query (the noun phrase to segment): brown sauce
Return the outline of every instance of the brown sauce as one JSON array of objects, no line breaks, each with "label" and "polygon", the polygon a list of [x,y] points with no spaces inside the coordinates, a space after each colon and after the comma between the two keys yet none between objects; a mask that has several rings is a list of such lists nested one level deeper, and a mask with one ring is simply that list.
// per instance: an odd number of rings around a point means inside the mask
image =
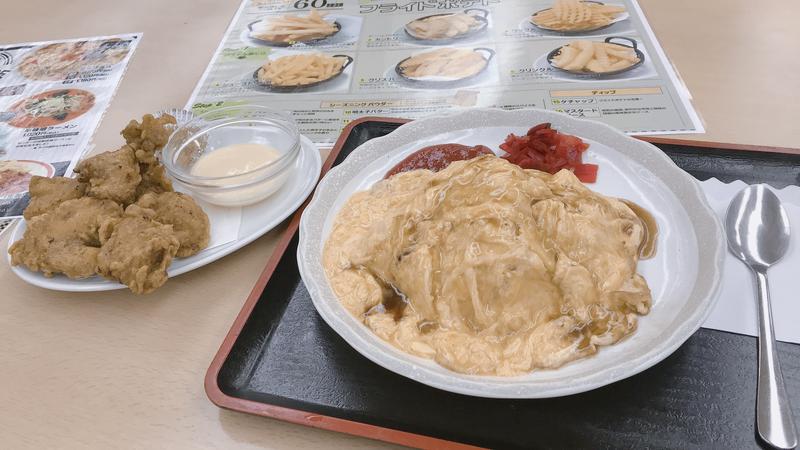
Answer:
[{"label": "brown sauce", "polygon": [[426,334],[438,328],[438,323],[434,321],[428,320],[422,320],[417,323],[417,325],[418,329],[423,333],[421,334]]},{"label": "brown sauce", "polygon": [[[375,280],[380,284],[382,292],[382,301],[368,310],[365,314],[368,316],[373,314],[386,313],[392,314],[394,321],[399,322],[402,318],[409,303],[408,298],[394,285],[385,281],[373,273]],[[417,323],[418,328],[424,335],[438,328],[438,322],[424,319]]]},{"label": "brown sauce", "polygon": [[405,295],[401,292],[393,285],[384,281],[379,277],[375,276],[375,279],[380,283],[382,291],[382,301],[368,310],[364,315],[370,315],[378,313],[391,313],[395,321],[399,322],[402,318],[405,310],[408,305],[408,301]]},{"label": "brown sauce", "polygon": [[635,213],[642,223],[644,230],[644,238],[639,248],[640,259],[647,259],[651,258],[655,255],[657,248],[657,240],[659,232],[657,223],[655,219],[647,210],[630,200],[619,199],[624,203]]},{"label": "brown sauce", "polygon": [[404,295],[393,286],[390,286],[391,290],[388,294],[385,292],[383,297],[382,304],[386,312],[392,313],[395,321],[400,321],[406,308],[408,305],[408,300]]}]

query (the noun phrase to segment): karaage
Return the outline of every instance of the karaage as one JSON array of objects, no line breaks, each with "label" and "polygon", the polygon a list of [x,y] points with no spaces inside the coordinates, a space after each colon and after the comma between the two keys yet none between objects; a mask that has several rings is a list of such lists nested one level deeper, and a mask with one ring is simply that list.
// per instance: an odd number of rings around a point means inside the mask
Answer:
[{"label": "karaage", "polygon": [[104,222],[100,230],[100,237],[103,245],[97,257],[98,271],[103,276],[120,282],[128,286],[133,293],[142,294],[151,292],[165,283],[167,279],[167,270],[180,245],[170,225],[165,225],[148,218],[136,214],[126,216],[120,219],[112,219]]},{"label": "karaage", "polygon": [[176,192],[165,192],[160,194],[147,193],[138,199],[134,205],[155,211],[155,220],[165,224],[171,224],[180,244],[176,257],[186,257],[196,254],[207,246],[210,238],[210,226],[208,216],[198,204],[188,195]]},{"label": "karaage", "polygon": [[172,183],[166,176],[165,170],[158,160],[156,155],[166,144],[171,134],[175,129],[176,121],[173,116],[165,114],[156,118],[152,115],[148,114],[142,117],[142,123],[132,119],[121,133],[125,139],[127,144],[134,148],[136,159],[139,163],[142,180],[136,190],[136,199],[148,192],[159,193],[173,191]]},{"label": "karaage", "polygon": [[163,148],[175,128],[177,121],[173,116],[166,114],[161,115],[157,118],[150,114],[143,115],[141,123],[132,119],[121,133],[125,139],[127,144],[134,148],[136,152],[136,157],[139,162],[144,164],[153,165],[157,164],[155,153]]},{"label": "karaage", "polygon": [[34,217],[52,210],[65,201],[80,198],[85,194],[87,185],[78,181],[77,179],[62,177],[56,177],[50,178],[38,176],[32,176],[29,186],[30,201],[23,215],[26,220],[30,220]]},{"label": "karaage", "polygon": [[9,250],[12,258],[12,265],[23,265],[34,271],[41,271],[45,276],[50,277],[57,273],[62,273],[71,278],[84,278],[94,275],[97,270],[97,260],[100,245],[99,232],[101,223],[109,219],[120,217],[123,212],[121,206],[109,200],[103,200],[87,197],[65,201],[49,212],[33,217],[27,224],[27,228],[22,239],[14,243]]},{"label": "karaage", "polygon": [[111,200],[126,205],[134,202],[136,189],[141,180],[139,165],[136,160],[133,147],[126,145],[115,151],[101,153],[80,162],[74,170],[80,182],[88,183],[87,196]]},{"label": "karaage", "polygon": [[173,192],[173,187],[171,182],[167,177],[166,172],[163,166],[159,164],[150,166],[145,164],[140,164],[140,172],[142,179],[136,189],[136,199],[147,193],[153,193],[158,194],[166,192]]},{"label": "karaage", "polygon": [[101,153],[80,162],[74,170],[76,179],[62,177],[48,178],[33,176],[29,188],[31,200],[24,214],[28,224],[24,236],[9,249],[13,265],[23,265],[48,277],[61,273],[71,278],[83,278],[98,274],[126,285],[136,294],[150,293],[167,281],[167,269],[174,258],[194,255],[207,246],[210,239],[210,223],[207,215],[190,196],[175,191],[156,155],[167,142],[177,122],[174,117],[145,115],[140,123],[133,119],[122,132],[127,144],[112,152]]}]

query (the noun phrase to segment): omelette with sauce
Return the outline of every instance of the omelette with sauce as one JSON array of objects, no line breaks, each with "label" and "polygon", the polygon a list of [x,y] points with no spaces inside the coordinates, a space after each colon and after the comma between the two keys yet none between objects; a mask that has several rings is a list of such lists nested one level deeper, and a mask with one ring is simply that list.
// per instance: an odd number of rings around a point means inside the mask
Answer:
[{"label": "omelette with sauce", "polygon": [[396,174],[351,197],[338,213],[324,249],[323,264],[331,286],[345,308],[381,338],[405,352],[433,360],[450,370],[468,374],[511,376],[559,366],[596,353],[599,347],[613,344],[636,331],[638,316],[648,314],[652,299],[646,280],[636,272],[639,255],[648,238],[646,223],[625,202],[598,194],[584,186],[568,169],[554,174],[524,169],[496,156],[486,155],[452,163],[442,171],[416,170]]}]

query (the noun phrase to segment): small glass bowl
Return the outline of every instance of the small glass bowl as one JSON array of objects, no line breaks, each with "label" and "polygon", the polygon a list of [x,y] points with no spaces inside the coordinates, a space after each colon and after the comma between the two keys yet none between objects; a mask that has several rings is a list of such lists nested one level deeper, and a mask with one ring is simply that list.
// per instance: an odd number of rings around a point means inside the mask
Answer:
[{"label": "small glass bowl", "polygon": [[[167,172],[176,183],[207,202],[223,206],[243,206],[259,202],[275,192],[286,182],[300,151],[300,134],[293,120],[287,114],[257,105],[244,105],[219,108],[198,116],[176,129],[161,152],[160,158]],[[201,156],[233,144],[262,144],[273,148],[281,154],[278,158],[247,172],[230,176],[212,177],[197,176],[191,173],[192,168]]]}]

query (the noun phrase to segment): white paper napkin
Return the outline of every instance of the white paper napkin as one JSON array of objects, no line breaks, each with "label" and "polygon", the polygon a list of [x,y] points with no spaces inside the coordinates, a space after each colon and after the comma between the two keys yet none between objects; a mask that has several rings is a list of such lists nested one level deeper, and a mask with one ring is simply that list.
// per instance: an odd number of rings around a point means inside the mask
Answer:
[{"label": "white paper napkin", "polygon": [[238,238],[242,215],[240,207],[224,207],[212,205],[196,199],[197,202],[208,215],[210,224],[210,240],[207,249],[212,248],[232,242]]},{"label": "white paper napkin", "polygon": [[[782,260],[768,270],[773,318],[777,339],[785,342],[800,343],[800,328],[797,324],[800,314],[800,187],[790,186],[783,189],[772,189],[780,199],[787,212],[792,229],[791,242],[788,251]],[[715,309],[702,327],[756,336],[757,332],[757,318],[755,280],[749,269],[728,251],[723,272],[721,293]],[[711,206],[723,222],[728,205],[732,198],[748,185],[741,181],[725,184],[714,178],[700,183]]]}]

